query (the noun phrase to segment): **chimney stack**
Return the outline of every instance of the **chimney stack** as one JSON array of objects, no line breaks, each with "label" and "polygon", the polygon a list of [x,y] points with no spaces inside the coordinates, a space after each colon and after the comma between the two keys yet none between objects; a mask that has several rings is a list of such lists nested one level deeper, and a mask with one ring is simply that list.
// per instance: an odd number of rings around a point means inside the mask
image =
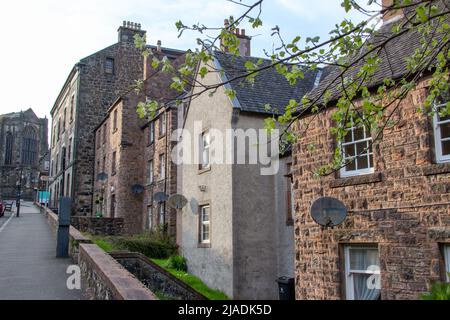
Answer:
[{"label": "chimney stack", "polygon": [[[242,29],[236,28],[233,32],[239,40],[240,41],[239,48],[240,55],[245,57],[246,56],[250,56],[251,54],[251,38],[247,36],[246,37],[246,33],[245,29]],[[225,29],[229,29],[230,25],[229,20],[225,18],[224,23],[224,27]],[[221,47],[222,51],[227,52],[228,50],[224,44],[223,39],[221,41]]]},{"label": "chimney stack", "polygon": [[134,43],[134,37],[137,33],[138,34],[142,37],[146,34],[146,31],[142,30],[141,29],[141,24],[136,23],[128,21],[123,21],[123,25],[118,29],[118,41],[121,42]]},{"label": "chimney stack", "polygon": [[386,11],[394,4],[394,0],[382,0],[382,9],[383,23],[385,24],[393,22],[401,19],[404,18],[404,14],[403,9],[392,10]]}]

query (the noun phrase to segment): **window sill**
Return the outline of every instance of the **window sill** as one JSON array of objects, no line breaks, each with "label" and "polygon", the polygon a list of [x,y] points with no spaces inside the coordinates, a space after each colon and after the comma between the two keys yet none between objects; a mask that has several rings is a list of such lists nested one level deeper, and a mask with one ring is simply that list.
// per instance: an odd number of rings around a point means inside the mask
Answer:
[{"label": "window sill", "polygon": [[211,165],[210,167],[202,169],[199,169],[198,175],[202,175],[203,174],[211,171]]},{"label": "window sill", "polygon": [[199,243],[198,245],[198,249],[199,248],[207,249],[212,248],[211,243]]},{"label": "window sill", "polygon": [[164,135],[159,135],[158,138],[159,140],[166,137],[166,134],[162,134]]},{"label": "window sill", "polygon": [[330,182],[330,188],[339,188],[349,186],[359,185],[366,184],[377,183],[382,181],[382,174],[378,172],[378,173],[367,174],[358,176],[356,176],[341,178],[334,180]]},{"label": "window sill", "polygon": [[439,163],[428,166],[423,169],[423,174],[426,176],[436,175],[450,173],[450,162],[446,162],[448,163]]}]

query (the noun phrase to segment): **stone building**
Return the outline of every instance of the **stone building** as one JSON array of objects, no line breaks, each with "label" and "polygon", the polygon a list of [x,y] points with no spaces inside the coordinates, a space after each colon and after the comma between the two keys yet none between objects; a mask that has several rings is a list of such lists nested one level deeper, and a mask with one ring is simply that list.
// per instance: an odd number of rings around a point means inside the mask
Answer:
[{"label": "stone building", "polygon": [[[295,224],[296,246],[296,289],[297,299],[379,299],[386,300],[419,299],[420,294],[429,290],[434,281],[449,279],[445,272],[450,272],[450,166],[449,117],[431,116],[416,111],[423,106],[428,91],[429,78],[425,74],[418,84],[407,96],[393,114],[393,125],[385,129],[381,138],[375,141],[371,130],[361,125],[351,129],[345,142],[343,151],[350,161],[337,173],[318,179],[313,175],[313,170],[331,162],[335,151],[336,142],[329,129],[333,124],[331,116],[335,109],[335,96],[326,109],[315,115],[305,115],[296,125],[296,130],[300,131],[308,123],[309,129],[293,147],[293,171],[296,215]],[[381,56],[383,63],[368,85],[377,87],[385,78],[400,77],[407,72],[405,57],[409,56],[419,45],[420,37],[416,32],[409,32],[389,43]],[[342,225],[332,228],[324,228],[313,222],[310,211],[311,205],[317,198],[325,196],[337,198],[345,204],[349,211],[349,215]],[[391,15],[379,32],[385,35],[391,32],[394,23],[403,18],[404,12],[397,12],[397,16]],[[332,84],[340,70],[331,70],[312,96]],[[369,277],[375,282],[381,279],[381,286],[368,286]],[[396,57],[395,63],[389,66],[387,55]],[[436,103],[436,111],[441,103],[447,103],[448,98]],[[395,105],[391,105],[386,112],[394,112]]]},{"label": "stone building", "polygon": [[73,198],[73,214],[80,215],[91,215],[91,206],[93,197],[95,144],[94,139],[94,130],[105,117],[109,108],[118,97],[131,90],[136,80],[142,79],[142,71],[143,59],[141,53],[134,45],[134,34],[145,35],[145,31],[141,30],[141,26],[133,23],[126,22],[118,29],[118,42],[79,61],[72,69],[51,111],[52,119],[50,192],[51,196],[51,206],[56,207],[60,196],[68,196]]},{"label": "stone building", "polygon": [[29,200],[33,200],[35,196],[35,190],[40,187],[39,181],[41,174],[45,175],[48,170],[49,164],[46,158],[48,151],[48,118],[38,118],[31,108],[27,110],[8,114],[0,115],[0,198],[16,199],[18,185],[21,169],[22,171],[22,198]]},{"label": "stone building", "polygon": [[[151,120],[142,119],[138,118],[137,107],[138,103],[151,98],[159,101],[162,105],[168,101],[175,99],[178,94],[170,86],[172,74],[155,70],[151,65],[152,59],[144,59],[144,84],[142,93],[130,92],[118,98],[110,108],[105,119],[95,128],[95,175],[93,204],[94,212],[98,212],[107,217],[116,217],[123,218],[125,232],[130,234],[141,233],[155,225],[149,220],[147,205],[152,199],[151,190],[158,188],[160,183],[168,186],[172,185],[176,187],[176,179],[171,170],[170,157],[166,158],[168,173],[163,176],[148,172],[149,168],[146,164],[154,158],[150,150],[164,150],[168,142],[163,136],[169,139],[172,131],[172,126],[176,126],[176,120],[167,115],[176,113],[176,109],[169,108],[160,108]],[[183,51],[173,49],[163,48],[159,45],[153,48],[153,55],[161,59],[165,56],[171,61],[176,68],[183,60]],[[164,130],[156,125],[159,134],[151,141],[148,127],[154,128],[154,119],[167,118],[167,126]],[[163,215],[161,224],[174,224],[170,218],[165,219]],[[169,228],[171,235],[175,237],[175,228]],[[161,179],[149,180],[152,176],[157,176]]]},{"label": "stone building", "polygon": [[[190,161],[183,164],[180,181],[181,193],[189,200],[189,204],[179,213],[178,220],[179,243],[182,254],[186,257],[189,271],[202,279],[208,286],[221,290],[233,299],[278,299],[277,278],[283,276],[294,277],[294,234],[290,193],[291,186],[289,156],[278,158],[278,149],[270,151],[270,163],[264,163],[260,153],[255,164],[249,155],[261,152],[260,148],[272,146],[272,139],[260,135],[264,131],[264,121],[267,117],[282,113],[289,100],[312,89],[317,76],[316,72],[305,71],[305,79],[292,86],[272,68],[259,74],[252,86],[240,80],[231,82],[227,88],[236,90],[236,99],[230,99],[221,86],[213,96],[202,95],[192,100],[185,110],[182,138],[183,154],[191,153]],[[247,60],[256,63],[259,58],[249,57],[249,42],[240,47],[242,57],[235,57],[225,52],[214,52],[214,60],[210,70],[223,70],[223,76],[218,72],[211,72],[203,79],[196,79],[205,85],[220,83],[242,75]],[[237,34],[242,42],[251,41],[240,29]],[[226,136],[234,145],[223,141]],[[244,144],[243,150],[238,148],[239,142]],[[272,110],[265,108],[270,103]],[[264,64],[270,63],[264,59]]]}]

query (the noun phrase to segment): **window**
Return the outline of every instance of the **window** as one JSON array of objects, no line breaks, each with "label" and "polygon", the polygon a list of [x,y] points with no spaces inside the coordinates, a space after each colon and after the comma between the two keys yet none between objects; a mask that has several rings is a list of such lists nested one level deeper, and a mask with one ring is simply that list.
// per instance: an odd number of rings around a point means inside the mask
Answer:
[{"label": "window", "polygon": [[210,166],[210,136],[209,132],[204,132],[201,137],[201,143],[200,147],[201,149],[201,153],[200,151],[201,157],[200,170],[204,170],[209,168]]},{"label": "window", "polygon": [[62,133],[66,132],[65,131],[66,125],[66,107],[63,111],[63,118],[62,129]]},{"label": "window", "polygon": [[378,251],[377,247],[367,246],[345,246],[345,262],[346,296],[347,300],[379,300],[381,295],[380,276],[380,266]]},{"label": "window", "polygon": [[102,171],[105,173],[106,173],[105,169],[106,171],[106,156],[103,157],[102,167]]},{"label": "window", "polygon": [[165,135],[166,131],[166,120],[165,113],[162,113],[159,119],[159,137],[161,137]]},{"label": "window", "polygon": [[200,207],[200,235],[200,239],[199,240],[200,244],[210,244],[210,207],[209,205],[205,205]]},{"label": "window", "polygon": [[97,160],[97,172],[96,170],[97,174],[97,175],[101,173],[100,160]]},{"label": "window", "polygon": [[103,144],[107,143],[106,142],[107,136],[107,124],[105,123],[103,127]]},{"label": "window", "polygon": [[161,154],[159,158],[159,174],[160,180],[161,180],[165,179],[166,175],[166,162],[165,155],[163,154]]},{"label": "window", "polygon": [[72,159],[71,156],[72,158],[72,138],[69,139],[68,154],[68,164],[70,164]]},{"label": "window", "polygon": [[154,169],[153,160],[149,160],[151,161],[148,161],[147,174],[147,184],[152,184],[154,180],[154,172],[153,174]]},{"label": "window", "polygon": [[22,141],[22,165],[28,165],[35,166],[37,161],[38,145],[38,140],[36,132],[34,128],[27,126],[24,130]]},{"label": "window", "polygon": [[114,74],[114,59],[112,58],[106,58],[105,63],[105,73],[110,74]]},{"label": "window", "polygon": [[12,163],[12,156],[14,139],[13,136],[11,132],[7,132],[6,135],[6,140],[5,159],[5,165],[11,165]]},{"label": "window", "polygon": [[159,222],[160,226],[164,226],[165,224],[165,204],[164,202],[159,204]]},{"label": "window", "polygon": [[110,214],[110,218],[115,218],[116,202],[116,197],[113,193],[113,195],[111,195]]},{"label": "window", "polygon": [[447,105],[445,104],[438,104],[436,107],[434,118],[435,141],[436,147],[436,159],[438,163],[441,163],[450,161],[450,115],[442,116],[438,113]]},{"label": "window", "polygon": [[116,152],[113,152],[112,157],[112,162],[111,169],[112,175],[116,174]]},{"label": "window", "polygon": [[444,252],[446,268],[447,278],[447,282],[450,282],[450,245],[446,245],[444,248]]},{"label": "window", "polygon": [[61,119],[59,119],[57,125],[57,141],[59,141],[61,133]]},{"label": "window", "polygon": [[147,224],[148,230],[152,230],[153,228],[153,208],[152,206],[148,206],[147,209]]},{"label": "window", "polygon": [[149,128],[148,143],[149,145],[153,143],[154,143],[155,137],[155,124],[153,121],[149,124]]},{"label": "window", "polygon": [[374,171],[373,153],[372,146],[372,138],[368,129],[363,125],[359,124],[348,129],[348,134],[344,137],[344,141],[341,145],[344,163],[348,165],[341,169],[341,176],[346,177],[359,175],[373,173]]},{"label": "window", "polygon": [[113,130],[116,131],[117,131],[118,127],[117,126],[118,114],[118,110],[116,110],[118,109],[114,110],[113,121]]}]

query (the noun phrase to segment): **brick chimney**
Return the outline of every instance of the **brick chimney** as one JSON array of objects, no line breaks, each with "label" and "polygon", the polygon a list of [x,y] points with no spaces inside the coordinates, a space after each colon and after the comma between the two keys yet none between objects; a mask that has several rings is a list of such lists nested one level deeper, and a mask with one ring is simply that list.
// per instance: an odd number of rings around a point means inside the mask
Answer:
[{"label": "brick chimney", "polygon": [[[236,35],[240,42],[239,47],[239,51],[241,56],[250,56],[251,54],[251,37],[246,36],[246,34],[245,29],[241,29],[237,28],[234,30],[234,34]],[[227,52],[228,50],[224,44],[222,39],[221,41],[221,47],[222,51]],[[228,28],[230,24],[228,19],[227,18],[224,22],[224,28]]]},{"label": "brick chimney", "polygon": [[384,24],[385,24],[399,20],[404,17],[404,13],[403,9],[392,10],[386,11],[388,9],[394,4],[394,0],[382,0],[382,10],[383,20]]},{"label": "brick chimney", "polygon": [[136,34],[140,34],[138,35],[143,36],[147,33],[146,32],[145,30],[141,30],[141,24],[136,23],[128,21],[123,21],[123,25],[118,29],[118,40],[119,42],[123,42],[134,43],[134,35]]}]

